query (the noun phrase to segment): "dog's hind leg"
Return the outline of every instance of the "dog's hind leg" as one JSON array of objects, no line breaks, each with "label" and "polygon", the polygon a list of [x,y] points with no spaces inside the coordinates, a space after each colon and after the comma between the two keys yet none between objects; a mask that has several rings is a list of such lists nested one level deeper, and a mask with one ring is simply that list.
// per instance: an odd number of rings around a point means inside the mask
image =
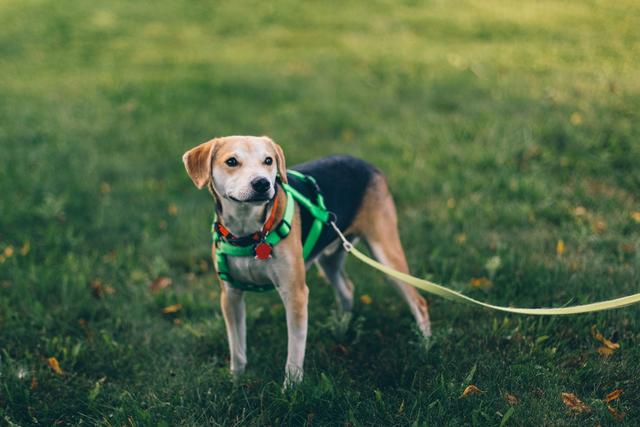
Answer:
[{"label": "dog's hind leg", "polygon": [[333,250],[327,250],[318,257],[317,264],[320,269],[327,280],[334,288],[338,308],[340,313],[346,313],[350,312],[353,306],[353,300],[354,288],[352,283],[348,278],[343,270],[345,259],[347,254],[343,247],[340,245]]},{"label": "dog's hind leg", "polygon": [[[353,229],[364,237],[374,257],[380,262],[401,272],[410,274],[407,261],[400,241],[397,223],[397,215],[394,202],[387,186],[385,178],[381,175],[375,175],[365,196],[358,217],[354,222]],[[427,302],[414,287],[393,278],[392,282],[409,306],[419,328],[424,336],[431,336],[431,328],[428,311]]]}]

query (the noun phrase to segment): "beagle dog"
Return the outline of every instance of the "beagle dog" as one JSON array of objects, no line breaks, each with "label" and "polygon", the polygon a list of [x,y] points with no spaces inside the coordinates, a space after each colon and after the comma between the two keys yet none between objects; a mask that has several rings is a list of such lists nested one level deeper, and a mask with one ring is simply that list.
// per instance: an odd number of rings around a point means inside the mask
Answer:
[{"label": "beagle dog", "polygon": [[[186,152],[182,158],[187,171],[197,188],[207,187],[216,202],[217,223],[232,236],[249,236],[261,232],[269,218],[276,223],[283,218],[289,199],[282,188],[286,184],[310,195],[307,185],[293,175],[287,175],[283,150],[268,137],[229,136],[210,140]],[[309,292],[306,277],[307,270],[314,262],[334,289],[339,312],[348,313],[353,307],[354,286],[343,270],[346,253],[332,227],[324,226],[314,247],[305,262],[302,245],[314,219],[305,207],[294,200],[295,209],[288,234],[272,248],[268,257],[228,257],[228,270],[235,281],[258,284],[268,283],[273,285],[279,294],[285,307],[288,336],[288,353],[285,369],[285,388],[302,380],[308,321],[307,308]],[[336,226],[353,242],[362,237],[378,261],[404,273],[410,273],[399,237],[396,209],[385,178],[378,169],[362,160],[348,156],[332,156],[294,166],[293,170],[314,178],[325,200],[327,210],[335,214]],[[221,289],[221,308],[225,320],[230,352],[230,370],[235,379],[242,374],[247,363],[245,308],[242,290],[219,278]],[[396,280],[394,285],[408,305],[422,334],[430,337],[431,331],[426,300],[412,287]],[[215,266],[219,270],[214,243],[212,253]]]}]

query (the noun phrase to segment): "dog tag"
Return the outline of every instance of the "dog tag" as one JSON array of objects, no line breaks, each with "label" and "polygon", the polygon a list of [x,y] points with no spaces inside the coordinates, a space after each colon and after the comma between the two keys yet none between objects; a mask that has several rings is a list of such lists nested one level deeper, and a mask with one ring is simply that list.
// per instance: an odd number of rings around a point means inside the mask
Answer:
[{"label": "dog tag", "polygon": [[257,244],[256,245],[254,249],[255,257],[255,259],[264,260],[270,259],[271,258],[272,246],[264,241]]}]

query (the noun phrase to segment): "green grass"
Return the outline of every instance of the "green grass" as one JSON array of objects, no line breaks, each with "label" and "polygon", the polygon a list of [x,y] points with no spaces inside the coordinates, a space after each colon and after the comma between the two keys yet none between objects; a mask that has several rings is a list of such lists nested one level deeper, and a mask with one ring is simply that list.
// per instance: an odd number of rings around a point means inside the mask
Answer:
[{"label": "green grass", "polygon": [[[287,396],[280,393],[286,354],[285,314],[276,295],[248,295],[249,370],[235,388],[227,376],[228,351],[209,254],[212,202],[206,193],[195,191],[179,159],[185,150],[218,134],[268,134],[283,146],[290,164],[333,153],[351,153],[375,163],[387,174],[398,205],[403,240],[414,273],[494,304],[532,307],[584,303],[638,292],[640,277],[640,225],[630,214],[640,210],[640,9],[635,1],[502,2],[498,1],[242,2],[90,2],[11,0],[0,3],[0,357],[0,424],[207,425],[501,425],[618,425],[601,399],[615,388],[625,391],[611,406],[627,415],[621,424],[640,424],[640,310],[638,306],[606,313],[559,318],[513,316],[430,298],[434,337],[428,344],[419,338],[407,309],[380,275],[350,259],[347,267],[360,295],[370,294],[373,304],[357,303],[348,330],[335,322],[332,290],[311,270],[310,322],[305,383]],[[589,329],[594,325],[622,346],[609,358],[602,357]],[[571,414],[561,401],[561,392],[573,392],[592,408],[588,414]],[[170,277],[174,284],[153,295],[147,286],[158,277]],[[492,288],[473,289],[470,279],[491,276]],[[57,376],[47,365],[47,358],[56,356],[65,374]],[[474,384],[486,393],[459,399],[468,384]],[[162,307],[178,303],[184,308],[173,316],[162,315]],[[502,263],[492,275],[484,265],[496,255]],[[98,281],[107,292],[96,298],[90,284]],[[504,393],[515,395],[519,401],[511,410]],[[558,240],[566,242],[562,257],[555,254]]]}]

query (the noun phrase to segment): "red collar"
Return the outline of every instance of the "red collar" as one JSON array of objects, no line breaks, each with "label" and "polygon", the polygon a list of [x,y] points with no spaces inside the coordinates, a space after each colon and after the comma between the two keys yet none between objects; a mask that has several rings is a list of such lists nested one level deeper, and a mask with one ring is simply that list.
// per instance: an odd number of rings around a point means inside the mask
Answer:
[{"label": "red collar", "polygon": [[261,230],[254,233],[248,236],[238,237],[234,236],[227,228],[218,221],[216,221],[215,228],[229,243],[233,244],[240,241],[252,240],[258,242],[263,240],[272,229],[275,221],[278,205],[278,194],[276,194],[272,208],[269,216],[263,225]]}]

